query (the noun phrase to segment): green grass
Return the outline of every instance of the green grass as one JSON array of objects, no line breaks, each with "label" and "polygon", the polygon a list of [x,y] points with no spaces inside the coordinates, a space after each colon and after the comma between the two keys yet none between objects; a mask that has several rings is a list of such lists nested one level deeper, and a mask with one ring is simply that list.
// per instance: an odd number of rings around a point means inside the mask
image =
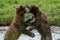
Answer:
[{"label": "green grass", "polygon": [[24,5],[32,5],[33,4],[38,6],[44,14],[46,14],[47,17],[50,25],[56,25],[60,26],[60,0],[0,0],[0,24],[6,24],[4,25],[9,24],[10,24],[12,20],[14,15],[15,15],[16,9],[17,6]]}]

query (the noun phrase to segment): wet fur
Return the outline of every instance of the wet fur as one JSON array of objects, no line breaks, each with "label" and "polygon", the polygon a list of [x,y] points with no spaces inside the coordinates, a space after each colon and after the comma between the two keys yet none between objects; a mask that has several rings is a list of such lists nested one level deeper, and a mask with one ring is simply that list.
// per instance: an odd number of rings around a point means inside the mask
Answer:
[{"label": "wet fur", "polygon": [[26,31],[26,27],[24,23],[24,15],[26,12],[24,7],[22,6],[20,6],[20,7],[16,9],[16,14],[10,26],[5,35],[5,36],[4,40],[17,40],[21,34],[22,33],[26,34],[27,35],[33,37],[34,35],[34,34],[27,30]]},{"label": "wet fur", "polygon": [[31,7],[27,7],[29,8],[31,13],[34,15],[35,19],[35,24],[34,22],[35,26],[35,27],[41,35],[41,40],[52,40],[51,29],[49,26],[48,21],[46,15],[42,13],[40,9],[36,6],[34,5],[29,6]]}]

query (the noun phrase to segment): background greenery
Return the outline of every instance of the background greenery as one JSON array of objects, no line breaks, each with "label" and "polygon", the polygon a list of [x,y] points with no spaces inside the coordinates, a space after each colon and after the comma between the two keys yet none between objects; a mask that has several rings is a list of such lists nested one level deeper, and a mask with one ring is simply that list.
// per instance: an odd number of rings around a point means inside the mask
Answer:
[{"label": "background greenery", "polygon": [[[46,14],[46,15],[48,18],[49,24],[52,25],[56,25],[60,26],[60,0],[0,0],[0,25],[3,25],[1,24],[5,25],[9,25],[11,22],[14,16],[16,11],[16,7],[22,5],[32,5],[32,4],[36,5],[41,9],[44,14]],[[29,16],[28,14],[27,17]]]}]

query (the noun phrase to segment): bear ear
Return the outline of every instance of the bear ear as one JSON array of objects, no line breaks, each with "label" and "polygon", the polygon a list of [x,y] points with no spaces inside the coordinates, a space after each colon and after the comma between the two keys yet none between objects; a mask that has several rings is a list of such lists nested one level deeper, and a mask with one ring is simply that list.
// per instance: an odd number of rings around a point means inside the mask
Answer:
[{"label": "bear ear", "polygon": [[23,6],[19,6],[21,7],[17,6],[16,10],[19,10],[17,9],[23,8]]},{"label": "bear ear", "polygon": [[34,5],[31,5],[32,8],[39,9],[38,6]]},{"label": "bear ear", "polygon": [[25,8],[22,6],[18,7],[21,8]]},{"label": "bear ear", "polygon": [[19,6],[17,6],[16,10],[20,9],[19,8]]},{"label": "bear ear", "polygon": [[19,7],[21,8],[25,8],[23,9],[27,8],[27,5],[23,5],[21,6]]},{"label": "bear ear", "polygon": [[16,10],[18,9],[17,7]]}]

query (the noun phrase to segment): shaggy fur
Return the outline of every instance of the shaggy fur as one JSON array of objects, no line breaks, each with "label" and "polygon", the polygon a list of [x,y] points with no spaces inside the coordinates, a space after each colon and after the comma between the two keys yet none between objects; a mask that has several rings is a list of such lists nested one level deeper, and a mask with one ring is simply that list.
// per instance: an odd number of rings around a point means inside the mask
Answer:
[{"label": "shaggy fur", "polygon": [[27,7],[29,8],[31,13],[34,15],[35,19],[35,24],[34,22],[35,26],[35,27],[41,35],[41,37],[42,35],[41,40],[52,40],[51,32],[51,28],[49,26],[47,18],[45,15],[46,14],[43,14],[39,8],[36,6],[32,5]]},{"label": "shaggy fur", "polygon": [[16,9],[16,15],[13,20],[10,26],[5,35],[5,36],[4,40],[17,40],[21,34],[22,33],[23,33],[32,37],[34,37],[34,34],[27,30],[26,29],[24,22],[24,15],[26,12],[24,7],[22,6],[20,6],[20,7]]}]

